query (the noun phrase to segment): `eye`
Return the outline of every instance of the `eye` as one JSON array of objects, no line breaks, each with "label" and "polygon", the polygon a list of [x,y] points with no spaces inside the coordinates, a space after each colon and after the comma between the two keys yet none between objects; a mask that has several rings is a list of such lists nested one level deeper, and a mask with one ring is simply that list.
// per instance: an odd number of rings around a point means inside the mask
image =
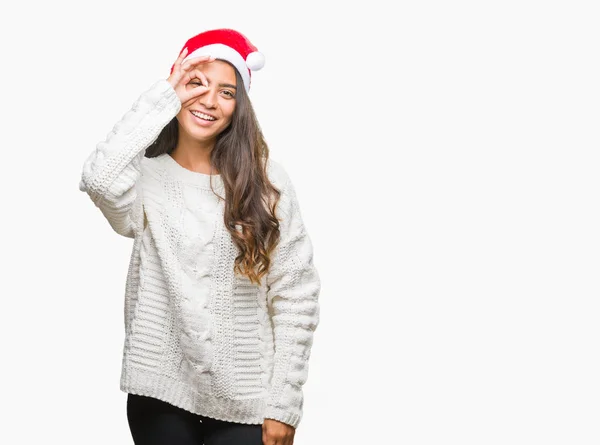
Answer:
[{"label": "eye", "polygon": [[190,82],[190,84],[196,85],[203,86],[202,82],[198,81],[192,81],[194,82]]},{"label": "eye", "polygon": [[235,94],[228,90],[224,90],[223,92],[231,98],[235,98]]}]

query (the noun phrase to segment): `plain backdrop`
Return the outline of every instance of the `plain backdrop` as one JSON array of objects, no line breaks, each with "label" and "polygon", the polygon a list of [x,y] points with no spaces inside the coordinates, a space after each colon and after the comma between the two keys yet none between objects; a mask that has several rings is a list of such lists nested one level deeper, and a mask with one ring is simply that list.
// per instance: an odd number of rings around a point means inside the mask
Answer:
[{"label": "plain backdrop", "polygon": [[123,336],[123,294],[132,240],[117,235],[78,185],[83,162],[146,88],[166,76],[186,39],[208,28],[229,27],[243,31],[266,56],[266,67],[253,74],[251,98],[274,159],[285,166],[294,182],[322,281],[320,325],[315,334],[305,394],[305,413],[294,442],[299,445],[342,444],[473,445],[598,444],[600,440],[599,273],[600,266],[599,155],[600,82],[598,2],[588,1],[448,1],[158,2],[141,1],[59,2],[6,3],[0,12],[2,62],[2,309],[0,313],[2,413],[0,444],[132,444],[125,413],[126,395],[119,390]]}]

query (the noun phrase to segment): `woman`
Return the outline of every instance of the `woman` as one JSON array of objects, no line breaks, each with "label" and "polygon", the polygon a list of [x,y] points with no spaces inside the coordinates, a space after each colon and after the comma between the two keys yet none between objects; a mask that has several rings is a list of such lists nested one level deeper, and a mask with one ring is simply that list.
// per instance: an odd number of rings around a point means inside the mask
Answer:
[{"label": "woman", "polygon": [[313,335],[319,321],[320,278],[313,264],[313,247],[302,220],[294,187],[284,168],[271,159],[247,93],[250,87],[251,70],[261,69],[265,59],[244,35],[228,28],[203,32],[189,39],[172,67],[169,79],[159,81],[143,93],[84,163],[80,189],[87,192],[117,233],[134,239],[125,292],[125,338],[120,389],[128,394],[127,416],[135,444],[206,444],[291,445],[302,415],[303,401],[302,385],[306,382]]}]

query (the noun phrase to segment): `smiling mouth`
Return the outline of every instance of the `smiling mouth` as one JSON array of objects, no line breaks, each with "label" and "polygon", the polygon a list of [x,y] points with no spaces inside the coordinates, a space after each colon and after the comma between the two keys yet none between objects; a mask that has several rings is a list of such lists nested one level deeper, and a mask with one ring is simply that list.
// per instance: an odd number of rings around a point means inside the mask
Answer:
[{"label": "smiling mouth", "polygon": [[216,118],[210,115],[196,111],[192,110],[190,112],[196,117],[203,120],[208,121],[214,121],[217,119]]}]

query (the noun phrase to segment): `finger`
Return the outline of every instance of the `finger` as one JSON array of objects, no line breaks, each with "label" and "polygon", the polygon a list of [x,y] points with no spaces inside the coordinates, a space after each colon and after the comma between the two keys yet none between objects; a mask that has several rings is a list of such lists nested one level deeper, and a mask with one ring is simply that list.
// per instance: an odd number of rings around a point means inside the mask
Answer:
[{"label": "finger", "polygon": [[185,47],[179,55],[174,64],[176,68],[180,65],[187,54],[187,47]]},{"label": "finger", "polygon": [[201,81],[202,85],[208,87],[208,81],[205,75],[202,71],[197,68],[196,69],[192,71],[189,73],[190,79],[198,78]]},{"label": "finger", "polygon": [[182,69],[185,71],[188,71],[195,68],[197,66],[202,63],[207,63],[211,62],[215,60],[215,58],[211,56],[202,56],[198,57],[195,57],[191,59],[186,60],[182,65]]},{"label": "finger", "polygon": [[263,429],[262,439],[263,445],[272,445],[272,440],[271,442],[270,437],[267,433],[266,429]]},{"label": "finger", "polygon": [[184,107],[195,100],[200,96],[206,93],[208,89],[206,87],[202,86],[196,86],[185,93],[187,93],[186,97],[182,102],[184,106]]},{"label": "finger", "polygon": [[[178,84],[183,86],[189,94],[191,92],[193,97],[197,97],[200,94],[206,92],[208,85],[208,81],[206,77],[203,72],[198,69],[194,69],[193,71],[183,72],[180,79],[179,78]],[[194,83],[188,88],[185,87],[192,82]],[[194,91],[199,89],[201,91]]]},{"label": "finger", "polygon": [[203,72],[196,68],[194,70],[184,73],[180,82],[186,85],[193,82],[193,89],[201,88],[206,89],[208,86],[208,81],[206,77]]},{"label": "finger", "polygon": [[201,63],[205,63],[214,61],[215,59],[216,58],[210,55],[203,55],[205,56],[201,56],[190,58],[192,59],[187,59],[182,65],[182,69],[186,70],[185,71],[189,70],[197,65]]},{"label": "finger", "polygon": [[194,84],[186,88],[185,93],[185,97],[181,100],[184,107],[188,106],[192,102],[200,96],[208,91],[207,86]]}]

